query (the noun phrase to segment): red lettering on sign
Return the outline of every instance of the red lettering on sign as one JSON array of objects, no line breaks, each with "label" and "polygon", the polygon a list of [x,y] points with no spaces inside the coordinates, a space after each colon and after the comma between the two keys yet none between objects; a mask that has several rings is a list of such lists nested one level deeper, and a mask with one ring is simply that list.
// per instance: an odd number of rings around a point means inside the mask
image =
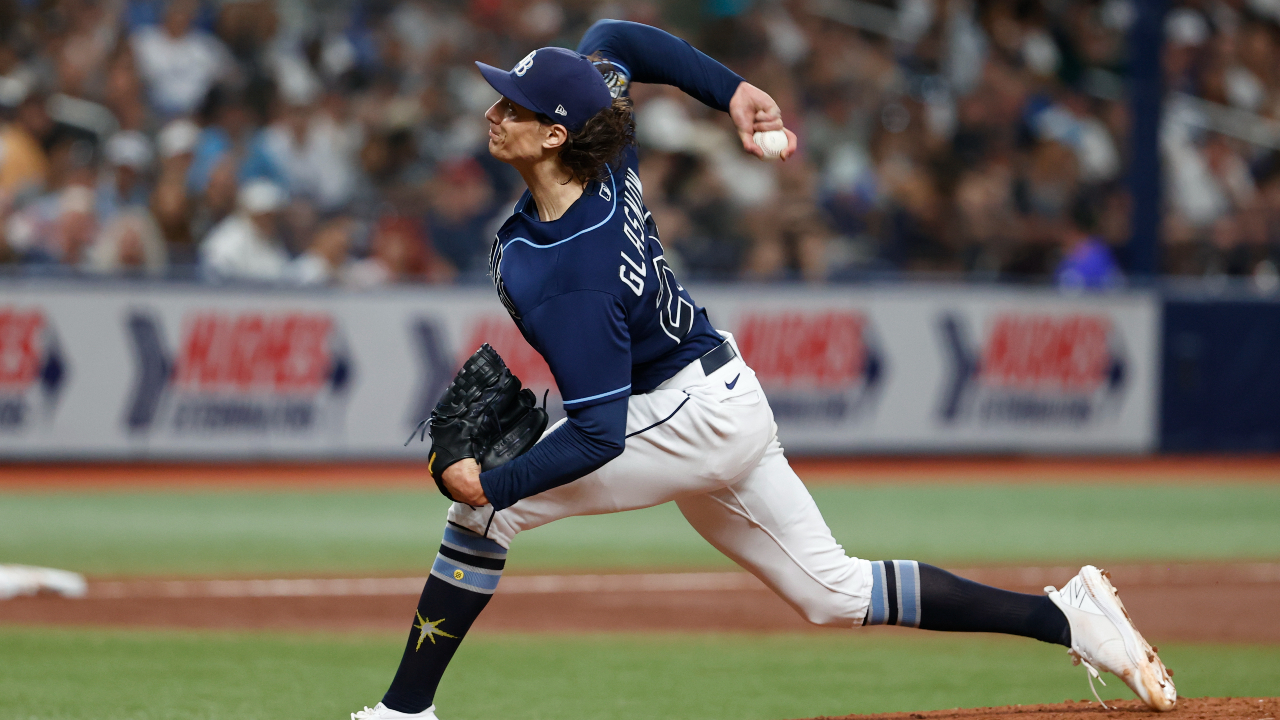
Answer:
[{"label": "red lettering on sign", "polygon": [[860,312],[831,311],[814,313],[796,312],[772,314],[746,314],[734,334],[745,361],[756,371],[762,383],[776,387],[816,387],[826,389],[837,389],[853,385],[863,377],[866,360],[866,350],[863,334],[867,319]]},{"label": "red lettering on sign", "polygon": [[1104,381],[1110,362],[1108,343],[1110,320],[1102,315],[1069,315],[1063,316],[1004,314],[997,316],[987,341],[981,364],[981,378],[986,383],[1003,386],[1051,386],[1078,391],[1092,391]]},{"label": "red lettering on sign", "polygon": [[459,368],[483,343],[488,342],[498,353],[511,371],[519,378],[524,386],[537,389],[548,388],[558,391],[553,375],[542,356],[528,343],[510,318],[506,316],[483,316],[476,322],[468,340],[462,347],[457,363]]},{"label": "red lettering on sign", "polygon": [[244,391],[253,388],[265,388],[282,393],[314,392],[326,383],[331,367],[329,340],[334,323],[327,314],[287,313],[276,315],[249,313],[233,316],[210,312],[197,314],[187,320],[175,378],[179,386],[205,391],[226,390]]},{"label": "red lettering on sign", "polygon": [[38,373],[42,348],[42,332],[45,326],[45,319],[40,309],[20,310],[12,307],[0,308],[0,386],[25,386],[33,382]]}]

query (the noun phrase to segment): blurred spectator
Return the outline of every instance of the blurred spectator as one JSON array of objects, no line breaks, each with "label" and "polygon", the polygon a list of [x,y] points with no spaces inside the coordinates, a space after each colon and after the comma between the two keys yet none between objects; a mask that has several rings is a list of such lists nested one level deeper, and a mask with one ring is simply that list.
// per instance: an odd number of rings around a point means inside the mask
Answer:
[{"label": "blurred spectator", "polygon": [[278,186],[268,181],[256,180],[248,183],[240,190],[237,199],[237,211],[219,223],[200,244],[199,255],[202,268],[208,276],[219,279],[238,279],[264,281],[277,281],[285,278],[290,257],[279,237],[279,214],[286,204],[285,192]]},{"label": "blurred spectator", "polygon": [[1095,233],[1096,223],[1088,203],[1082,199],[1077,199],[1068,220],[1064,225],[1062,244],[1062,258],[1055,271],[1055,281],[1060,288],[1075,290],[1117,288],[1124,280],[1105,240]]},{"label": "blurred spectator", "polygon": [[108,168],[99,181],[97,189],[96,209],[99,220],[105,223],[118,213],[128,208],[147,205],[150,194],[150,188],[147,181],[150,168],[154,159],[150,141],[144,134],[136,131],[124,131],[112,136],[105,145],[105,157]]},{"label": "blurred spectator", "polygon": [[329,211],[343,206],[351,199],[354,189],[354,163],[359,135],[340,125],[341,120],[315,106],[309,98],[295,98],[287,102],[279,120],[265,131],[262,138],[263,148],[287,186],[290,195],[311,199],[321,211]]},{"label": "blurred spectator", "polygon": [[234,212],[238,190],[235,157],[227,154],[210,171],[197,202],[190,224],[192,237],[205,238],[213,227]]},{"label": "blurred spectator", "polygon": [[163,274],[167,264],[167,253],[163,238],[149,212],[143,207],[135,207],[124,210],[115,215],[99,234],[87,251],[85,267],[92,272],[108,274],[132,274],[156,276]]},{"label": "blurred spectator", "polygon": [[714,171],[710,163],[697,155],[685,152],[669,153],[647,152],[640,169],[646,185],[646,204],[654,214],[661,240],[684,265],[689,277],[723,280],[735,278],[746,256],[749,240],[728,193],[726,180]]},{"label": "blurred spectator", "polygon": [[787,163],[781,167],[783,191],[777,200],[746,214],[752,238],[752,245],[746,268],[747,276],[756,279],[774,279],[794,275],[809,281],[825,280],[827,275],[827,247],[831,234],[814,203],[817,193],[815,173],[809,165],[802,163]]},{"label": "blurred spectator", "polygon": [[104,61],[115,46],[118,34],[117,15],[120,9],[120,3],[94,2],[90,0],[63,0],[61,9],[68,25],[55,61],[61,89],[69,94],[83,96],[94,94],[94,87],[99,86],[103,78]]},{"label": "blurred spectator", "polygon": [[436,177],[428,181],[424,189],[428,206],[428,229],[434,247],[446,261],[463,274],[487,271],[489,245],[492,241],[492,234],[484,231],[499,208],[493,188],[480,164],[472,158],[465,158],[444,164]]},{"label": "blurred spectator", "polygon": [[956,235],[966,270],[994,278],[1006,264],[1012,248],[1020,237],[1020,220],[1014,204],[1012,174],[1008,165],[997,160],[990,160],[962,172],[956,184],[955,197],[957,216]]},{"label": "blurred spectator", "polygon": [[234,64],[224,45],[215,37],[192,26],[199,4],[193,0],[172,0],[165,10],[163,25],[145,25],[132,33],[131,44],[138,68],[148,87],[152,107],[162,116],[169,117],[192,114],[215,82],[233,74]]},{"label": "blurred spectator", "polygon": [[[192,163],[186,178],[191,193],[199,193],[204,191],[215,168],[225,162],[232,162],[232,176],[236,175],[250,150],[250,145],[255,135],[253,112],[246,104],[243,95],[226,85],[217,85],[205,97],[199,116],[204,124],[194,143]],[[264,176],[279,182],[284,180],[270,167],[263,171],[249,171],[250,177]]]},{"label": "blurred spectator", "polygon": [[162,166],[162,175],[185,179],[193,161],[195,148],[200,136],[200,128],[188,119],[178,119],[164,125],[157,137]]},{"label": "blurred spectator", "polygon": [[323,224],[313,236],[309,247],[286,268],[286,277],[297,284],[304,285],[327,285],[340,283],[344,278],[348,263],[348,253],[351,245],[352,223],[351,219],[346,217],[338,217]]},{"label": "blurred spectator", "polygon": [[[90,187],[100,228],[147,198],[171,268],[191,267],[209,234],[248,223],[235,198],[256,179],[271,182],[287,197],[259,244],[303,257],[292,272],[342,285],[484,277],[492,232],[522,188],[509,169],[486,156],[483,113],[495,96],[473,68],[476,59],[510,67],[536,45],[571,45],[598,15],[677,26],[704,49],[774,95],[802,151],[784,166],[744,157],[727,119],[669,87],[633,86],[647,203],[681,277],[719,279],[856,277],[863,271],[922,271],[1049,280],[1104,251],[1121,268],[1129,257],[1128,147],[1125,39],[1135,15],[1128,0],[879,3],[890,22],[879,31],[853,25],[829,3],[775,0],[694,3],[387,0],[369,3],[29,0],[0,6],[0,227],[10,259],[78,264],[66,230],[86,218],[72,211]],[[1280,183],[1273,121],[1280,116],[1280,12],[1276,0],[1210,3],[1174,0],[1165,18],[1166,109],[1161,134],[1166,199],[1162,255],[1170,272],[1275,278],[1280,224]],[[1081,239],[1072,219],[1077,201],[1098,221]]]},{"label": "blurred spectator", "polygon": [[200,238],[193,234],[193,221],[195,213],[195,200],[188,195],[186,178],[193,161],[195,144],[200,131],[190,120],[180,119],[166,124],[159,133],[157,140],[160,158],[160,169],[151,201],[152,213],[169,248],[170,261],[186,265],[195,262],[197,244]]},{"label": "blurred spectator", "polygon": [[13,108],[0,130],[0,191],[11,196],[42,188],[47,180],[50,165],[42,142],[52,129],[52,121],[44,107],[44,98],[30,92],[27,81],[6,77],[0,79],[0,104]]},{"label": "blurred spectator", "polygon": [[56,263],[77,267],[85,258],[85,251],[92,243],[98,230],[95,212],[95,195],[93,189],[85,185],[71,184],[56,194],[56,203],[53,207],[54,212],[43,232],[38,235],[34,243],[26,248],[26,261],[39,264]]},{"label": "blurred spectator", "polygon": [[389,216],[379,221],[374,229],[370,257],[353,263],[345,279],[350,286],[365,289],[398,282],[427,280],[435,282],[446,282],[454,276],[454,269],[437,255],[423,237],[418,223],[408,218]]},{"label": "blurred spectator", "polygon": [[115,52],[107,61],[102,93],[102,101],[114,115],[122,129],[143,131],[148,122],[148,108],[145,98],[145,90],[138,74],[133,55],[127,44],[120,44]]}]

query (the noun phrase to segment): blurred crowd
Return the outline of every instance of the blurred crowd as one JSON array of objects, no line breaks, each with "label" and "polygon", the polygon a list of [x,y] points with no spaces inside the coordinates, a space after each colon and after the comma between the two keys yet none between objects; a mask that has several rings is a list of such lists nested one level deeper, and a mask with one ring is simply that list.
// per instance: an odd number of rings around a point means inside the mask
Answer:
[{"label": "blurred crowd", "polygon": [[[881,272],[929,272],[987,279],[1049,278],[1072,288],[1122,285],[1130,267],[1130,201],[1126,181],[1130,117],[1125,94],[1126,34],[1137,12],[1132,0],[899,0],[896,5],[854,0],[466,0],[0,0],[0,260],[23,273],[99,273],[371,287],[394,282],[455,282],[484,277],[490,240],[524,186],[509,168],[487,157],[484,111],[497,97],[474,69],[475,59],[509,68],[533,47],[574,44],[591,22],[606,17],[649,22],[681,35],[775,96],[802,150],[790,163],[765,163],[743,154],[727,119],[667,87],[633,88],[646,194],[670,258],[683,277],[708,280],[841,279]],[[1165,174],[1162,261],[1168,274],[1248,276],[1275,287],[1280,238],[1280,0],[1195,0],[1175,3],[1165,20],[1167,99],[1160,143]]]}]

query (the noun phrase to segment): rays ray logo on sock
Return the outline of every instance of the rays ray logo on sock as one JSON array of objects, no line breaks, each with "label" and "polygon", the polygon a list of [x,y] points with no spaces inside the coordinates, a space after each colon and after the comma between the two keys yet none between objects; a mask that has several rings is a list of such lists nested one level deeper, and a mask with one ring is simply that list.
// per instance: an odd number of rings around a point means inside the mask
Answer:
[{"label": "rays ray logo on sock", "polygon": [[433,645],[436,644],[436,636],[447,638],[457,639],[456,636],[439,629],[438,626],[446,621],[446,617],[435,621],[424,619],[420,612],[416,613],[417,621],[414,627],[420,631],[415,651],[420,650],[425,640],[429,639]]}]

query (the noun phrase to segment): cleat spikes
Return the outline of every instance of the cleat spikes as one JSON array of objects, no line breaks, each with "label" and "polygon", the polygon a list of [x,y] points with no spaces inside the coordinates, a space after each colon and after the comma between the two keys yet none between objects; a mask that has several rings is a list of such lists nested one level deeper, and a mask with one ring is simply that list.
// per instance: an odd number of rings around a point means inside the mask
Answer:
[{"label": "cleat spikes", "polygon": [[1091,566],[1084,566],[1076,577],[1071,579],[1061,592],[1046,586],[1047,595],[1066,616],[1071,630],[1071,646],[1069,652],[1074,665],[1084,665],[1096,700],[1106,709],[1094,686],[1093,679],[1103,683],[1100,673],[1109,672],[1118,677],[1151,709],[1161,711],[1173,710],[1178,700],[1171,676],[1156,654],[1158,650],[1145,641],[1135,627],[1116,590],[1109,580],[1110,573]]}]

